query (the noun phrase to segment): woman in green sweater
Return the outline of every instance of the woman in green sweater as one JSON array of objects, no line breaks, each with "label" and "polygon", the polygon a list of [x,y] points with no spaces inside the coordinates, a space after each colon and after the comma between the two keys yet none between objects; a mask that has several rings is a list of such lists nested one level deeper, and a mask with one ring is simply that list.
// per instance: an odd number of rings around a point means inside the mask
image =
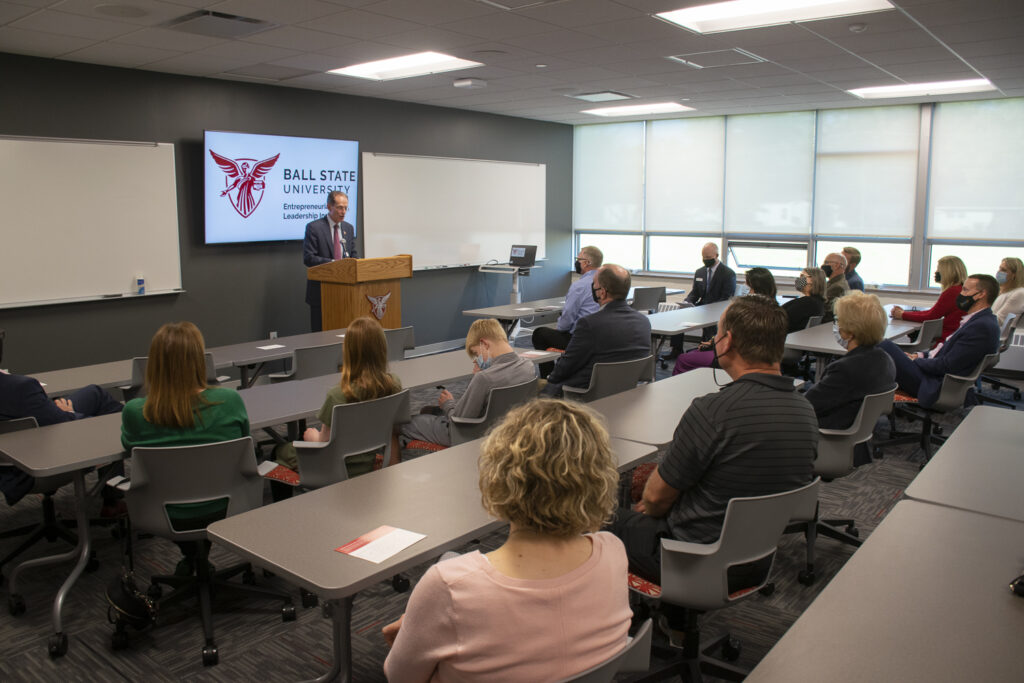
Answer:
[{"label": "woman in green sweater", "polygon": [[[185,446],[231,440],[250,435],[250,427],[244,403],[236,391],[228,388],[206,386],[205,343],[199,329],[191,321],[164,324],[153,338],[150,346],[145,379],[147,396],[129,401],[122,412],[122,443],[126,450],[141,446],[150,447]],[[191,574],[194,570],[194,559],[198,550],[194,543],[179,543],[185,557],[176,568],[175,574]],[[194,506],[180,505],[177,514],[190,519],[216,515],[218,511],[207,509],[209,504],[201,503]]]}]

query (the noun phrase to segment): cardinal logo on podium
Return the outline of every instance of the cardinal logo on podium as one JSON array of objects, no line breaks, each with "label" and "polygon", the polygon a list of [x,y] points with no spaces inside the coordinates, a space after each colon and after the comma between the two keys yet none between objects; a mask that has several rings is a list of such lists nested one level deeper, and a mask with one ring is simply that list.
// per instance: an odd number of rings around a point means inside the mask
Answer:
[{"label": "cardinal logo on podium", "polygon": [[211,149],[210,154],[218,166],[225,174],[225,189],[219,193],[221,197],[227,196],[237,213],[247,219],[258,206],[263,196],[265,185],[263,178],[276,162],[281,154],[277,154],[260,162],[250,158],[231,159],[218,154]]},{"label": "cardinal logo on podium", "polygon": [[391,291],[384,295],[380,296],[373,296],[367,295],[367,299],[370,301],[372,314],[380,321],[386,314],[386,304],[391,295]]}]

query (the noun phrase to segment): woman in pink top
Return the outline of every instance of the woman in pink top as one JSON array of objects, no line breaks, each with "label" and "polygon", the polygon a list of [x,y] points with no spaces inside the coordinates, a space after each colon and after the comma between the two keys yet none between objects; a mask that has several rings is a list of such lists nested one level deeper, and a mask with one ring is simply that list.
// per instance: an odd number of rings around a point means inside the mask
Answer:
[{"label": "woman in pink top", "polygon": [[631,613],[628,605],[627,560],[622,542],[607,532],[596,532],[613,513],[618,479],[607,433],[592,412],[578,404],[552,400],[536,400],[512,411],[484,442],[478,468],[484,509],[511,524],[506,544],[485,556],[477,551],[438,563],[429,569],[413,590],[403,617],[382,630],[393,647],[383,667],[389,681],[399,683],[463,681],[554,681],[570,677],[608,659],[626,645]]},{"label": "woman in pink top", "polygon": [[895,305],[891,311],[891,318],[916,322],[920,322],[940,318],[944,319],[941,334],[932,345],[942,342],[959,327],[964,312],[956,306],[956,298],[960,293],[964,282],[967,278],[966,268],[962,260],[955,256],[943,256],[938,262],[934,280],[941,285],[942,291],[939,298],[932,308],[925,311],[909,311]]}]

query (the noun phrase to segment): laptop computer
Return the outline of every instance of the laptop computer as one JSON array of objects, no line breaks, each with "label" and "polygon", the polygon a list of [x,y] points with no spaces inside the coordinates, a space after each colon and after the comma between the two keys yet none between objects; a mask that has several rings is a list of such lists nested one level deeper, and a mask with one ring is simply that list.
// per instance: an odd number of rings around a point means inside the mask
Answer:
[{"label": "laptop computer", "polygon": [[531,267],[535,265],[537,245],[512,245],[509,260],[509,265],[521,267]]}]

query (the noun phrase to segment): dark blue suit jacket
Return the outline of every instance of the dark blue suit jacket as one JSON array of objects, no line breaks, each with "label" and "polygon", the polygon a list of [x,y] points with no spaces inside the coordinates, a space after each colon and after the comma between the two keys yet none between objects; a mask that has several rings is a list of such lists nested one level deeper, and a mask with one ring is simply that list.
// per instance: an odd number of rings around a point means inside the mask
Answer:
[{"label": "dark blue suit jacket", "polygon": [[887,353],[877,346],[863,346],[854,349],[842,357],[838,358],[827,366],[822,376],[805,395],[814,408],[821,428],[830,429],[844,429],[850,427],[855,419],[865,396],[890,390],[895,386],[896,369],[893,360]]},{"label": "dark blue suit jacket", "polygon": [[945,374],[966,375],[972,372],[984,356],[996,352],[999,348],[1000,328],[996,317],[989,307],[978,312],[960,326],[958,330],[948,337],[934,358],[917,359],[912,362],[923,373],[917,397],[921,405],[927,407],[935,403],[939,395]]},{"label": "dark blue suit jacket", "polygon": [[[333,232],[326,216],[310,223],[306,227],[303,248],[303,263],[307,268],[333,261]],[[342,220],[341,238],[343,242],[343,246],[349,257],[356,257],[354,226]],[[306,303],[317,307],[320,303],[320,282],[307,280]]]},{"label": "dark blue suit jacket", "polygon": [[85,416],[77,413],[70,413],[59,409],[47,395],[38,381],[26,376],[0,373],[0,419],[4,420],[33,416],[41,427],[42,426],[78,419]]},{"label": "dark blue suit jacket", "polygon": [[708,304],[726,300],[734,296],[736,287],[736,273],[723,263],[719,263],[711,282],[707,282],[708,267],[702,267],[697,270],[694,277],[693,287],[685,300],[696,306]]},{"label": "dark blue suit jacket", "polygon": [[597,312],[579,319],[571,339],[562,357],[557,360],[548,380],[549,385],[566,385],[577,388],[585,388],[589,385],[594,364],[600,362],[613,362],[637,359],[649,355],[651,351],[651,326],[647,317],[631,308],[624,300],[609,301]]}]

